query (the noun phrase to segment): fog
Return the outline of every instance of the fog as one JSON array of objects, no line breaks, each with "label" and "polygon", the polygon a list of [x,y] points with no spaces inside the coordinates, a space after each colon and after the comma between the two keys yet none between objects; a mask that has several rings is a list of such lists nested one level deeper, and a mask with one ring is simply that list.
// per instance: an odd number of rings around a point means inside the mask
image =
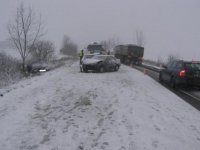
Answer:
[{"label": "fog", "polygon": [[[61,47],[63,36],[68,35],[72,40],[78,44],[80,49],[85,47],[92,42],[97,42],[115,37],[122,43],[136,43],[136,30],[142,31],[144,37],[145,45],[144,43],[145,51],[144,58],[149,59],[167,58],[169,54],[178,55],[180,59],[193,60],[200,60],[199,44],[200,42],[200,21],[199,17],[200,11],[200,0],[166,0],[168,1],[155,0],[89,0],[24,0],[24,5],[27,7],[32,7],[35,11],[37,16],[41,13],[46,33],[44,38],[55,42],[58,51]],[[0,0],[1,3],[0,8],[0,42],[8,38],[8,34],[6,28],[8,22],[13,20],[17,8],[22,0]]]}]

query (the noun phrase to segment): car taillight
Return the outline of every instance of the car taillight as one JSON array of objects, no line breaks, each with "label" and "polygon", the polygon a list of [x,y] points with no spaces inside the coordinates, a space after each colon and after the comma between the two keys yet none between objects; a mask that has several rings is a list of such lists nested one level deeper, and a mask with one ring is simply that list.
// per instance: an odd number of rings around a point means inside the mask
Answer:
[{"label": "car taillight", "polygon": [[186,73],[186,70],[182,69],[184,70],[180,70],[179,75],[179,77],[185,77]]},{"label": "car taillight", "polygon": [[192,64],[197,64],[199,62],[195,61],[192,61]]}]

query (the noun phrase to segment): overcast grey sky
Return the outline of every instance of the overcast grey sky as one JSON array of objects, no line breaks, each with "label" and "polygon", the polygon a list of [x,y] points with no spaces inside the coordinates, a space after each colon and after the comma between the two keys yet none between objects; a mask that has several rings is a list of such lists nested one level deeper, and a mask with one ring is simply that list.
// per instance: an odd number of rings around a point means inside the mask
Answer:
[{"label": "overcast grey sky", "polygon": [[[42,15],[47,33],[44,38],[54,41],[58,50],[61,46],[62,40],[64,35],[70,36],[72,40],[80,45],[80,49],[92,42],[104,40],[114,37],[118,37],[122,43],[135,43],[135,35],[136,30],[140,30],[143,32],[145,40],[145,58],[156,59],[159,57],[165,58],[170,54],[179,55],[180,58],[188,60],[194,59],[195,60],[200,60],[200,50],[199,46],[200,42],[200,0],[24,0],[25,6],[31,6],[38,14],[41,13]],[[5,40],[8,36],[6,26],[9,20],[12,20],[17,8],[22,0],[0,0],[0,40]]]}]

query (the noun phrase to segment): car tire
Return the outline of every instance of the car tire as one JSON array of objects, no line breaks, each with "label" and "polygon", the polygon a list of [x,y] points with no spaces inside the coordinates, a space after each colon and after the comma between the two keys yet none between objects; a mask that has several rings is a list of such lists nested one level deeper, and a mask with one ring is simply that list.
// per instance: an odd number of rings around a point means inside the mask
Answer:
[{"label": "car tire", "polygon": [[119,67],[120,66],[116,65],[114,70],[117,71],[119,70]]},{"label": "car tire", "polygon": [[100,66],[99,69],[100,74],[101,73],[105,72],[105,70],[103,66]]}]

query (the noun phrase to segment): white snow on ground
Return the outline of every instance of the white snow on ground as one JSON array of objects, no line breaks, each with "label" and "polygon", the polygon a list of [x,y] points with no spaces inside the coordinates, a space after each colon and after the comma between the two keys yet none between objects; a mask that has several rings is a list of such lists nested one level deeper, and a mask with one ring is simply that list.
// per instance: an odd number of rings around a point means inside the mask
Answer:
[{"label": "white snow on ground", "polygon": [[3,97],[0,97],[0,149],[3,150],[152,150],[156,149],[163,150],[199,150],[200,146],[200,112],[169,91],[151,78],[136,70],[122,65],[118,72],[112,72],[100,74],[96,73],[80,73],[78,62],[71,65],[66,64],[62,67],[24,81],[9,87]]}]

